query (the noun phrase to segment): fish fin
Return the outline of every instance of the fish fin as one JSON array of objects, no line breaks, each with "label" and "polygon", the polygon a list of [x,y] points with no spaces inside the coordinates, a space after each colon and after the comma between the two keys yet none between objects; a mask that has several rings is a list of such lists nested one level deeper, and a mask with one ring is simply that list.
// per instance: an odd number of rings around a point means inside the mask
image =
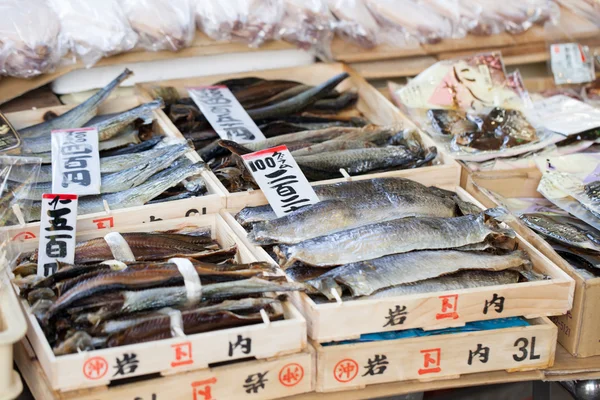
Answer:
[{"label": "fish fin", "polygon": [[233,141],[227,140],[218,140],[218,145],[232,152],[233,154],[242,155],[248,154],[253,152],[253,150],[248,149],[248,148],[237,143]]},{"label": "fish fin", "polygon": [[413,168],[417,168],[430,162],[434,160],[437,156],[437,148],[435,147],[429,147],[427,153],[423,159],[416,162]]}]

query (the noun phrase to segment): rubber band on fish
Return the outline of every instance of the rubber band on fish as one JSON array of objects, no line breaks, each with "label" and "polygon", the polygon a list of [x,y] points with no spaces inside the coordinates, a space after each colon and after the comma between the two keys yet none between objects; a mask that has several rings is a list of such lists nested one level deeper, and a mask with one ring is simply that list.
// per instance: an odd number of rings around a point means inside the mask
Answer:
[{"label": "rubber band on fish", "polygon": [[108,245],[115,260],[126,262],[135,262],[136,260],[134,255],[130,247],[126,241],[120,233],[116,232],[111,232],[104,236],[104,239]]},{"label": "rubber band on fish", "polygon": [[202,287],[200,279],[195,268],[189,259],[183,258],[172,258],[167,261],[176,264],[177,267],[184,279],[184,283],[186,290],[187,299],[189,304],[195,304],[199,302],[202,294]]},{"label": "rubber band on fish", "polygon": [[167,315],[170,319],[170,323],[171,333],[173,337],[182,337],[186,336],[183,330],[183,325],[182,314],[180,310],[175,309],[167,307],[159,310],[158,309],[157,313]]}]

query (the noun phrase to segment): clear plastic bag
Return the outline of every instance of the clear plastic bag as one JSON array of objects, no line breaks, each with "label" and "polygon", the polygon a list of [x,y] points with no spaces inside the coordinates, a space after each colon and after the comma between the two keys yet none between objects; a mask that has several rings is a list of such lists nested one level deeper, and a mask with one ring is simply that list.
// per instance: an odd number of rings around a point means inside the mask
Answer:
[{"label": "clear plastic bag", "polygon": [[279,35],[282,40],[292,43],[303,49],[309,50],[313,50],[317,56],[324,60],[332,60],[330,46],[333,35],[334,18],[329,9],[325,0],[283,0],[285,7],[284,15],[279,27]]},{"label": "clear plastic bag", "polygon": [[227,41],[236,40],[242,41],[254,47],[258,47],[263,43],[274,38],[277,32],[278,24],[282,17],[284,11],[283,2],[276,0],[196,0],[196,21],[198,28],[215,40]]},{"label": "clear plastic bag", "polygon": [[25,4],[19,0],[0,0],[0,12],[2,17],[0,24],[0,73],[11,76],[26,78],[49,72],[57,66],[64,52],[58,37],[60,30],[60,25],[58,17],[47,5],[44,0],[30,0]]},{"label": "clear plastic bag", "polygon": [[195,24],[194,3],[190,0],[126,0],[121,4],[132,28],[139,35],[138,46],[147,50],[155,51],[164,50],[177,51],[190,46],[195,36]]},{"label": "clear plastic bag", "polygon": [[[387,41],[393,44],[397,45],[398,39],[405,35],[407,40],[416,39],[421,43],[436,43],[442,40],[453,36],[453,27],[451,21],[443,16],[437,13],[436,10],[426,3],[415,0],[365,0],[365,3],[380,26],[386,33]],[[442,2],[438,1],[438,7]]]},{"label": "clear plastic bag", "polygon": [[330,11],[337,19],[335,30],[343,39],[365,48],[371,48],[377,45],[378,41],[378,33],[380,29],[376,21],[370,13],[363,0],[327,0]]},{"label": "clear plastic bag", "polygon": [[557,0],[559,4],[568,9],[588,19],[594,23],[600,26],[600,3],[596,0]]},{"label": "clear plastic bag", "polygon": [[555,3],[550,0],[506,0],[502,1],[492,0],[459,0],[462,10],[474,7],[481,7],[482,11],[479,22],[471,31],[471,33],[481,35],[492,35],[501,33],[504,31],[514,34],[519,34],[529,29],[536,23],[542,24],[550,20],[555,20],[558,18],[559,10]]},{"label": "clear plastic bag", "polygon": [[42,161],[40,158],[28,157],[6,156],[0,156],[0,227],[4,226],[15,225],[29,220],[28,216],[34,203],[34,200],[23,200],[23,198],[27,198],[26,194],[32,186],[37,184]]},{"label": "clear plastic bag", "polygon": [[137,35],[131,27],[117,0],[48,0],[54,10],[58,14],[61,25],[61,39],[76,57],[81,59],[88,67],[94,64],[103,57],[125,52],[134,48],[137,42]]}]

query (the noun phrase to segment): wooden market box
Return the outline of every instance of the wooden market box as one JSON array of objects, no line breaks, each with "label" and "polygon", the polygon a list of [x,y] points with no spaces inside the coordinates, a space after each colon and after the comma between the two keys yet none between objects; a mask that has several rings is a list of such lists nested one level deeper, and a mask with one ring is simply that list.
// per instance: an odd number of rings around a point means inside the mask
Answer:
[{"label": "wooden market box", "polygon": [[[597,308],[600,304],[600,278],[585,279],[565,260],[553,249],[551,245],[529,228],[517,218],[508,223],[514,230],[527,239],[531,243],[543,254],[569,275],[575,282],[575,289],[572,309],[566,315],[553,317],[553,322],[559,327],[558,340],[568,351],[576,357],[586,357],[600,355],[600,320],[597,315]],[[536,191],[542,175],[538,170],[520,169],[522,170],[502,171],[495,175],[490,172],[484,174],[476,173],[471,173],[465,183],[467,190],[482,203],[490,208],[501,204],[495,193],[505,198],[525,198],[544,197]]]},{"label": "wooden market box", "polygon": [[[103,230],[147,222],[159,221],[163,219],[179,218],[197,214],[205,214],[216,213],[226,204],[225,193],[213,173],[207,168],[201,174],[207,188],[207,194],[203,196],[135,207],[111,210],[109,206],[102,212],[78,216],[77,230]],[[7,113],[6,116],[16,129],[43,122],[45,114],[51,112],[59,115],[72,109],[74,105],[69,105]],[[131,96],[108,100],[99,107],[99,115],[121,112],[137,106],[145,102],[141,96]],[[29,240],[37,238],[39,230],[39,221],[0,229],[9,231],[10,239],[22,239]],[[171,129],[170,125],[164,122],[165,118],[163,110],[153,110],[153,134],[169,137],[180,138],[178,134]],[[189,156],[195,161],[201,160],[193,151]]]},{"label": "wooden market box", "polygon": [[[574,284],[572,279],[524,238],[517,234],[518,247],[527,252],[533,263],[534,270],[549,277],[540,281],[482,287],[451,291],[435,292],[376,299],[365,299],[319,304],[303,293],[296,293],[291,297],[307,320],[309,337],[316,342],[338,341],[358,338],[361,334],[402,329],[422,328],[427,330],[461,326],[467,322],[493,319],[512,316],[523,316],[530,318],[565,314],[572,307]],[[262,247],[250,244],[245,229],[235,220],[234,215],[239,209],[228,209],[221,212],[222,216],[257,258],[278,265]],[[406,314],[401,326],[387,323],[396,309],[402,309]],[[502,312],[488,312],[485,306],[499,297],[504,297]],[[462,188],[457,187],[456,191],[460,198],[482,206]]]},{"label": "wooden market box", "polygon": [[[138,86],[140,90],[145,96],[149,96],[153,88],[159,86],[170,86],[176,88],[181,96],[188,96],[186,87],[212,84],[221,80],[244,77],[256,77],[268,79],[283,79],[294,80],[311,85],[316,85],[342,72],[347,72],[350,76],[336,88],[340,90],[355,89],[359,96],[357,108],[365,117],[375,124],[382,125],[388,125],[401,124],[405,127],[417,130],[414,124],[400,113],[398,109],[354,70],[343,64],[336,63],[332,64],[318,63],[309,66],[246,72],[234,74],[217,75],[193,78],[146,83]],[[418,168],[418,175],[412,169],[372,174],[371,177],[383,177],[391,175],[397,176],[410,177],[420,182],[430,184],[434,183],[439,187],[451,189],[458,185],[460,177],[460,167],[454,160],[438,148],[438,165]],[[262,191],[257,190],[253,191],[230,193],[222,186],[223,191],[227,192],[227,208],[234,208],[262,204],[266,201]],[[418,132],[420,139],[424,146],[430,147],[435,145],[432,139],[426,135]],[[166,124],[171,125],[171,129],[179,132],[164,113],[162,115],[167,119]],[[317,182],[320,183],[336,183],[345,178]],[[367,175],[353,176],[353,179],[367,179]]]},{"label": "wooden market box", "polygon": [[286,397],[313,391],[315,374],[314,351],[310,345],[304,350],[298,353],[268,359],[254,360],[241,360],[223,365],[216,365],[205,369],[161,376],[154,374],[114,385],[67,391],[53,390],[50,382],[28,341],[24,339],[15,346],[15,360],[35,400],[67,400],[71,399],[84,400],[160,400],[164,399],[175,400],[236,399],[268,400]]},{"label": "wooden market box", "polygon": [[311,342],[316,351],[317,363],[316,392],[323,392],[361,389],[368,385],[399,381],[429,381],[445,379],[454,379],[466,374],[503,370],[511,372],[542,369],[553,365],[556,348],[557,328],[545,317],[527,320],[528,326],[455,333],[359,343],[323,345],[316,342]]},{"label": "wooden market box", "polygon": [[[107,385],[121,379],[157,373],[167,375],[189,370],[206,369],[213,364],[245,358],[265,359],[303,351],[307,347],[306,330],[306,323],[300,312],[288,301],[283,302],[284,320],[270,322],[266,315],[263,323],[196,334],[162,340],[82,352],[59,356],[55,356],[42,330],[27,301],[22,300],[21,304],[27,318],[28,327],[27,338],[32,347],[50,385],[53,390],[68,391],[82,388]],[[236,258],[239,263],[247,263],[257,261],[255,257],[217,213],[207,215],[160,221],[149,224],[130,225],[119,229],[113,228],[100,232],[96,231],[80,232],[77,236],[77,240],[87,240],[98,237],[102,237],[109,232],[140,232],[163,231],[185,227],[210,227],[212,236],[225,248],[236,245],[238,250]],[[133,354],[138,362],[133,370],[129,369],[127,374],[116,374],[125,357],[131,359]],[[38,241],[30,240],[20,243],[19,251],[30,251],[36,248]],[[232,351],[231,347],[242,340],[245,347],[242,351]]]}]

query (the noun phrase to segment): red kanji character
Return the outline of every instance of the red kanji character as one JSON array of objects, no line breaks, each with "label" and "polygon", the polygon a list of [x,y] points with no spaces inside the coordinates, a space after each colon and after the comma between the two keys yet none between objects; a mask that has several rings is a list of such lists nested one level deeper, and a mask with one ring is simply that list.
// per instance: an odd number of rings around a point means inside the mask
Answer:
[{"label": "red kanji character", "polygon": [[[200,381],[192,382],[191,387],[192,385],[193,391],[193,400],[212,400],[211,385],[216,384],[217,380],[215,377],[209,379]],[[200,386],[204,386],[201,389]],[[202,395],[202,398],[198,397]]]},{"label": "red kanji character", "polygon": [[336,364],[334,371],[334,378],[339,382],[343,383],[348,382],[352,380],[357,376],[359,368],[358,364],[355,360],[349,359],[344,359]]},{"label": "red kanji character", "polygon": [[83,372],[85,376],[89,379],[95,380],[100,379],[106,375],[108,371],[108,363],[104,358],[100,357],[92,357],[85,362],[83,366]]},{"label": "red kanji character", "polygon": [[185,365],[193,364],[192,353],[192,347],[191,342],[185,342],[177,344],[171,345],[175,350],[175,361],[171,362],[171,366],[174,367]]},{"label": "red kanji character", "polygon": [[301,382],[304,376],[304,371],[303,367],[299,364],[295,363],[291,363],[284,366],[280,371],[279,376],[279,380],[281,384],[287,387],[292,387]]},{"label": "red kanji character", "polygon": [[421,375],[429,373],[437,373],[441,371],[440,363],[441,361],[441,349],[439,348],[434,349],[422,350],[421,352],[424,356],[424,360],[423,362],[424,368],[418,370],[418,374]]},{"label": "red kanji character", "polygon": [[[101,218],[93,220],[91,222],[97,225],[97,229],[103,229],[110,228],[114,227],[114,221],[113,217],[103,217],[105,218]],[[107,222],[108,226],[105,225],[105,222]]]},{"label": "red kanji character", "polygon": [[436,320],[451,318],[454,319],[460,318],[457,312],[458,295],[447,295],[438,297],[442,300],[441,313],[436,314]]}]

